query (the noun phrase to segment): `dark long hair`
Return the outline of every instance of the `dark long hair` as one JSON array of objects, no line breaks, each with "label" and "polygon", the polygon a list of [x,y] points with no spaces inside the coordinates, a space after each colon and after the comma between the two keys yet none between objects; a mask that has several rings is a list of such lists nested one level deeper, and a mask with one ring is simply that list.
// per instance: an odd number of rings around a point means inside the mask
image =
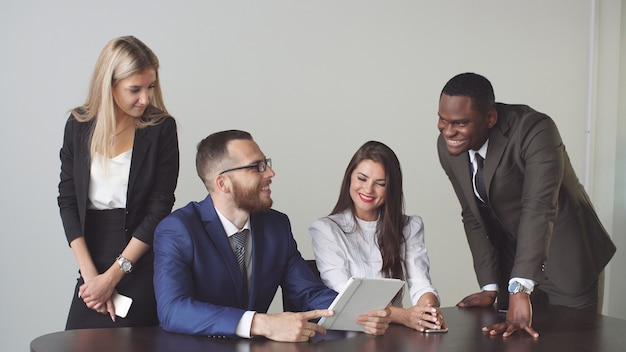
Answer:
[{"label": "dark long hair", "polygon": [[[406,256],[403,251],[405,239],[402,231],[409,219],[404,214],[404,202],[402,186],[402,174],[399,160],[393,151],[386,145],[377,141],[368,141],[358,149],[347,166],[341,186],[338,200],[330,215],[337,214],[350,209],[353,217],[355,217],[355,207],[350,195],[351,176],[359,163],[365,160],[371,160],[379,163],[383,166],[386,176],[386,194],[384,203],[380,208],[379,219],[376,230],[379,249],[381,253],[383,263],[381,270],[383,277],[405,279],[404,260]],[[355,228],[348,230],[344,229],[345,232],[353,232]],[[358,226],[355,218],[354,224]]]}]

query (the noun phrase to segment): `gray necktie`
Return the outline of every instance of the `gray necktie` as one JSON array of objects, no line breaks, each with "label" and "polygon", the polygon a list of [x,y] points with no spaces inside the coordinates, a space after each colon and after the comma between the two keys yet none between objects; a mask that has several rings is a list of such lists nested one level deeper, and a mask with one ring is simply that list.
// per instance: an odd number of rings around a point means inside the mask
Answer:
[{"label": "gray necktie", "polygon": [[249,232],[247,228],[231,236],[232,241],[231,242],[237,263],[244,279],[247,283],[247,272],[245,264],[245,247],[247,236]]},{"label": "gray necktie", "polygon": [[475,157],[477,164],[477,170],[475,176],[475,184],[476,190],[482,199],[483,203],[487,203],[487,198],[486,187],[484,177],[484,159],[479,153],[475,153]]}]

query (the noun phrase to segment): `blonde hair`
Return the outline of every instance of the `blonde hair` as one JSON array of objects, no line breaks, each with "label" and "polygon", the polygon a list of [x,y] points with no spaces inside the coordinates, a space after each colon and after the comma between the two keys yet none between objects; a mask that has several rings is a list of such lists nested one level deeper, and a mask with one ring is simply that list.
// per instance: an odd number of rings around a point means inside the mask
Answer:
[{"label": "blonde hair", "polygon": [[159,63],[158,59],[151,49],[138,39],[132,36],[123,36],[111,40],[102,50],[95,66],[90,85],[88,97],[83,105],[71,110],[71,112],[78,121],[85,122],[95,119],[91,133],[90,153],[92,160],[97,151],[106,156],[112,156],[111,138],[114,134],[116,129],[115,108],[115,103],[113,98],[112,89],[119,81],[148,69],[154,70],[156,78],[149,105],[141,118],[136,121],[137,128],[142,128],[160,123],[169,115],[163,101],[158,73]]}]

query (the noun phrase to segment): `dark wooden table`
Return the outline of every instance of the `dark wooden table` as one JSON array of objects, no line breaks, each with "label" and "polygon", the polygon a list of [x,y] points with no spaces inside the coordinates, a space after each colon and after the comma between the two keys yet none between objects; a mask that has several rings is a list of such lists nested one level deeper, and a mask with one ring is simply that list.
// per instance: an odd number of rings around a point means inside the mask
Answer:
[{"label": "dark wooden table", "polygon": [[612,352],[626,351],[626,320],[604,316],[593,313],[558,307],[552,307],[542,310],[535,310],[533,327],[541,334],[540,339],[534,339],[525,333],[517,333],[505,339],[500,336],[492,337],[481,332],[481,327],[502,320],[503,316],[493,309],[462,309],[450,307],[442,309],[451,332],[443,334],[425,334],[397,325],[392,325],[384,336],[372,336],[361,333],[352,333],[329,331],[327,335],[314,337],[311,342],[297,343],[281,343],[260,338],[236,340],[218,339],[169,333],[157,327],[151,328],[91,329],[58,332],[44,335],[33,340],[30,345],[31,351],[38,352],[61,351],[65,352],[80,351],[98,352],[185,351],[249,351],[253,352],[278,351],[295,352],[324,351],[363,351],[367,352],[384,351],[394,352],[411,351],[478,351],[483,352],[569,351]]}]

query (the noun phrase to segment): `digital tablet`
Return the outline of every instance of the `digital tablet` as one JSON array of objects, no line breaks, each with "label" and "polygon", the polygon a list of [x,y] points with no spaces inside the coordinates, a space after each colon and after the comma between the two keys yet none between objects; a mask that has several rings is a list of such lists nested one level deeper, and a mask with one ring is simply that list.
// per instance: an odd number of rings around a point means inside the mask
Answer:
[{"label": "digital tablet", "polygon": [[317,324],[331,330],[364,331],[364,327],[356,323],[356,316],[363,315],[370,311],[385,308],[404,285],[404,281],[398,279],[380,278],[361,278],[351,277],[342,290],[331,304],[328,309],[334,311],[334,315],[329,317],[322,317]]}]

